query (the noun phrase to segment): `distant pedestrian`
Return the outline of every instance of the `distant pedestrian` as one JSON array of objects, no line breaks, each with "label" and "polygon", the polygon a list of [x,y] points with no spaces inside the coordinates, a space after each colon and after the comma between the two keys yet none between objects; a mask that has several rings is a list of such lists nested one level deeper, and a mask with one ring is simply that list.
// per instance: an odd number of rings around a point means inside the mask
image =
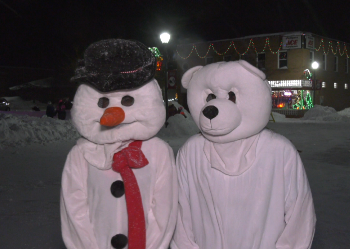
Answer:
[{"label": "distant pedestrian", "polygon": [[56,111],[54,106],[51,101],[49,101],[46,109],[46,114],[47,116],[52,118],[56,115]]},{"label": "distant pedestrian", "polygon": [[64,103],[63,100],[60,100],[56,109],[57,109],[58,119],[63,120],[65,120],[66,116],[66,108]]}]

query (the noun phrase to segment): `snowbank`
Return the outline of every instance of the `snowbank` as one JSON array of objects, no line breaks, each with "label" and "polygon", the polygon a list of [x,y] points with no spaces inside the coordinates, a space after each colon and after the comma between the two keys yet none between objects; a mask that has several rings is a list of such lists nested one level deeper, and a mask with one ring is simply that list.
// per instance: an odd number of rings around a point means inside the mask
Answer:
[{"label": "snowbank", "polygon": [[32,101],[26,101],[22,99],[22,98],[18,96],[13,96],[15,97],[3,97],[10,103],[10,107],[12,111],[20,111],[33,110],[31,109],[35,106],[38,107],[41,111],[45,111],[46,109],[47,103],[43,103],[38,101],[35,101],[35,103]]},{"label": "snowbank", "polygon": [[337,112],[334,108],[326,106],[315,105],[314,107],[309,110],[305,113],[303,118],[300,119],[305,120],[326,121],[341,122],[350,122],[350,108],[344,109],[343,111]]},{"label": "snowbank", "polygon": [[186,119],[183,115],[179,114],[169,117],[168,121],[168,125],[166,129],[164,125],[162,128],[158,133],[157,136],[163,139],[168,138],[189,137],[200,132],[189,112],[185,110],[181,105],[176,102],[170,102],[178,109],[182,107],[183,109],[182,109],[186,116]]},{"label": "snowbank", "polygon": [[350,119],[350,107],[348,108],[347,108],[343,110],[338,112],[339,115],[349,117]]},{"label": "snowbank", "polygon": [[[44,144],[61,140],[77,140],[80,136],[72,124],[70,120],[61,120],[49,118],[45,116],[41,117],[32,117],[24,115],[19,115],[21,112],[15,112],[18,114],[9,114],[3,111],[0,115],[0,149],[8,147],[20,147],[29,145],[34,143],[39,144]],[[200,132],[189,112],[184,109],[183,110],[187,118],[180,114],[177,114],[169,118],[167,128],[163,126],[156,136],[168,142],[177,149],[183,144],[182,140]],[[304,117],[299,119],[293,119],[285,118],[285,115],[273,112],[273,116],[276,122],[317,122],[321,121],[338,122],[350,122],[350,108],[347,108],[337,113],[334,108],[316,105],[315,107],[306,112]],[[17,110],[30,110],[33,105],[32,101],[24,101],[17,97],[9,97],[8,100],[15,106]],[[172,102],[176,108],[183,107],[176,102]]]},{"label": "snowbank", "polygon": [[[286,116],[283,114],[281,114],[276,112],[272,112],[272,115],[276,123],[277,122],[284,122],[286,120]],[[271,122],[272,118],[270,115],[270,120]]]},{"label": "snowbank", "polygon": [[186,119],[182,114],[177,114],[171,117],[169,117],[168,122],[169,123],[166,129],[164,125],[161,130],[158,132],[157,136],[164,139],[165,138],[170,138],[187,137],[191,136],[200,132],[196,125],[193,119],[190,115],[189,113],[185,113],[187,117]]},{"label": "snowbank", "polygon": [[2,113],[0,115],[0,149],[3,149],[7,147],[20,147],[29,145],[33,143],[44,144],[55,141],[62,140],[72,140],[76,139],[80,136],[72,124],[69,120],[62,120],[54,119],[46,117],[41,118],[26,116],[9,115]]}]

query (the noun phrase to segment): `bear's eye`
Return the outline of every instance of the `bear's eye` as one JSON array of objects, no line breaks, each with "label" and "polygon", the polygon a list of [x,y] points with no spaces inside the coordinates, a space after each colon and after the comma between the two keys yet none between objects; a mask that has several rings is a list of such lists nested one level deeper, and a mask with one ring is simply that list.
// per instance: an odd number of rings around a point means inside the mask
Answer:
[{"label": "bear's eye", "polygon": [[102,108],[106,108],[109,104],[109,99],[105,97],[101,97],[98,102],[98,107]]},{"label": "bear's eye", "polygon": [[123,97],[121,101],[121,104],[124,106],[130,106],[134,104],[134,98],[130,96],[127,95]]},{"label": "bear's eye", "polygon": [[213,99],[216,99],[216,96],[215,95],[211,93],[211,94],[208,95],[206,99],[207,103],[208,102]]},{"label": "bear's eye", "polygon": [[236,96],[234,92],[230,91],[228,94],[229,96],[229,100],[235,103],[236,103]]}]

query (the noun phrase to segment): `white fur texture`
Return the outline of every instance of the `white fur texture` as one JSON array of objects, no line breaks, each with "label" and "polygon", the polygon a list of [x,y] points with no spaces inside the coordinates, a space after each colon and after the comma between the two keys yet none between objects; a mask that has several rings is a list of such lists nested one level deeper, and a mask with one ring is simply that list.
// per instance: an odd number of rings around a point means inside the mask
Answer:
[{"label": "white fur texture", "polygon": [[[74,98],[74,103],[71,112],[73,123],[81,135],[92,142],[98,144],[102,144],[113,143],[131,140],[146,140],[154,136],[161,128],[165,121],[165,110],[160,89],[157,82],[154,78],[153,80],[141,87],[133,90],[121,90],[107,93],[103,93],[88,85],[84,84],[80,85]],[[125,119],[120,125],[109,128],[103,126],[99,124],[100,119],[103,114],[105,109],[110,107],[121,107],[125,113]],[[127,95],[134,97],[134,104],[131,106],[122,106],[121,99]],[[100,97],[107,97],[109,100],[109,105],[104,109],[97,106]]]},{"label": "white fur texture", "polygon": [[[249,137],[258,133],[265,127],[269,120],[269,116],[271,111],[271,89],[263,72],[245,61],[241,61],[221,62],[210,64],[204,67],[199,66],[189,69],[184,75],[182,79],[182,85],[188,89],[187,96],[189,108],[194,120],[199,128],[207,139],[213,142],[220,143],[226,143]],[[219,112],[217,116],[211,120],[205,117],[202,111],[208,106],[214,106],[218,108]],[[229,100],[228,94],[232,90],[236,96],[236,104]],[[206,102],[207,95],[212,93],[216,95],[216,99]]]}]

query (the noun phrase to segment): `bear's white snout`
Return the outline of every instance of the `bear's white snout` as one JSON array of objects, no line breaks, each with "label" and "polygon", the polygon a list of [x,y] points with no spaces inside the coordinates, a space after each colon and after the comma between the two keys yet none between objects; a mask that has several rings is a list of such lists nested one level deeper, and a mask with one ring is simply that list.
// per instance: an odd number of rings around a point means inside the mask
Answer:
[{"label": "bear's white snout", "polygon": [[229,100],[225,99],[213,99],[206,104],[202,109],[200,113],[199,121],[199,125],[202,132],[211,135],[218,136],[225,135],[231,132],[239,126],[242,120],[242,116],[236,104]]}]

